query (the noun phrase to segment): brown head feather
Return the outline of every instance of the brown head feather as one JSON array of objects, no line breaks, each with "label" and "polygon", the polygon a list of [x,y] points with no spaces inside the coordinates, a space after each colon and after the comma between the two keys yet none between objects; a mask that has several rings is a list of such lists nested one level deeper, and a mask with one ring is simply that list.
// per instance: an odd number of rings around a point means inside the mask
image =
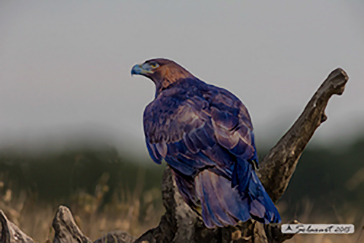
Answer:
[{"label": "brown head feather", "polygon": [[146,74],[145,76],[151,79],[155,84],[157,89],[157,93],[158,93],[167,88],[172,84],[179,81],[180,80],[188,78],[194,78],[194,77],[191,73],[181,66],[173,61],[167,59],[159,58],[158,59],[154,59],[148,60],[144,63],[152,64],[156,64],[160,65],[156,68],[152,70],[154,71],[151,73]]}]

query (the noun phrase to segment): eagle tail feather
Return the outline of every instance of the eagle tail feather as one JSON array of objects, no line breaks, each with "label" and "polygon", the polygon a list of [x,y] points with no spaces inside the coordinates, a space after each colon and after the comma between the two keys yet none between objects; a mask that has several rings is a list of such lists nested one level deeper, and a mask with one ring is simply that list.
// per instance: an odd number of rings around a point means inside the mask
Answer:
[{"label": "eagle tail feather", "polygon": [[207,169],[205,169],[198,174],[195,178],[196,192],[196,196],[200,199],[202,210],[202,216],[206,226],[209,228],[220,227],[231,225],[236,225],[238,221],[247,221],[251,217],[247,209],[241,206],[246,204],[240,195],[236,188],[232,188],[229,180]]},{"label": "eagle tail feather", "polygon": [[252,218],[260,222],[265,224],[272,223],[277,223],[281,221],[281,219],[277,209],[261,183],[253,168],[253,165],[247,161],[240,161],[238,160],[233,171],[232,184],[233,187],[237,187],[243,199],[247,199],[249,206],[249,211]]}]

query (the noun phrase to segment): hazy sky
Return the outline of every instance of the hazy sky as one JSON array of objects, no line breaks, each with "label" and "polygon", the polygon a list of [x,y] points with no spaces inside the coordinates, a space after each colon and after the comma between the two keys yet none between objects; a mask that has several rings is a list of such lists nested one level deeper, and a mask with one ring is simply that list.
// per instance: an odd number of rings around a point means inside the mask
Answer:
[{"label": "hazy sky", "polygon": [[300,113],[313,93],[332,70],[341,66],[349,75],[350,79],[343,97],[333,97],[327,110],[328,120],[317,132],[314,139],[319,142],[345,142],[340,138],[347,138],[364,131],[364,1],[212,1],[20,1],[0,0],[0,142],[8,146],[13,143],[22,142],[27,143],[87,132],[95,137],[105,134],[120,142],[123,149],[144,149],[144,137],[142,129],[142,115],[144,108],[153,98],[155,90],[152,82],[142,77],[131,77],[130,70],[133,65],[154,57],[163,57],[175,60],[204,81],[227,88],[240,97],[250,111],[258,139],[273,141],[279,138]]}]

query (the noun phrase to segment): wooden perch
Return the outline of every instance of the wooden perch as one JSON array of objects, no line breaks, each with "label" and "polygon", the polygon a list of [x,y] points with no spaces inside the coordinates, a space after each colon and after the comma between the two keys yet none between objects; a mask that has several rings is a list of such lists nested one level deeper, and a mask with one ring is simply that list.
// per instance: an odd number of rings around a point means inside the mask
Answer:
[{"label": "wooden perch", "polygon": [[[206,228],[200,217],[185,204],[178,190],[170,168],[168,166],[163,174],[162,191],[163,203],[166,211],[157,227],[148,231],[137,239],[127,233],[119,231],[111,232],[93,243],[100,243],[104,242],[113,243],[155,243],[159,242],[168,243],[180,243],[184,242],[193,243],[226,243],[230,242],[237,243],[279,243],[291,238],[293,234],[286,235],[281,233],[280,224],[272,224],[264,225],[253,220],[241,223],[235,227],[230,227],[211,229]],[[349,78],[343,69],[338,68],[332,72],[319,88],[311,99],[298,119],[288,131],[261,161],[261,167],[258,172],[259,177],[273,201],[277,201],[284,193],[293,174],[299,159],[305,147],[320,124],[326,120],[325,109],[332,94],[341,95]],[[61,205],[56,214],[52,225],[55,231],[54,243],[78,242],[91,243],[90,239],[85,236],[77,226],[69,209]],[[0,243],[24,242],[29,243],[34,241],[26,235],[15,225],[8,220],[0,209],[1,234]],[[298,223],[296,220],[289,223]]]}]

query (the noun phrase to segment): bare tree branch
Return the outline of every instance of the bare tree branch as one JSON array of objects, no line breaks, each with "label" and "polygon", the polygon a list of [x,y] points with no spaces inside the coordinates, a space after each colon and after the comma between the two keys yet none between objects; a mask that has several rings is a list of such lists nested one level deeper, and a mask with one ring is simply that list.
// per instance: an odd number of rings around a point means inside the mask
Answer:
[{"label": "bare tree branch", "polygon": [[303,112],[293,125],[287,132],[269,152],[263,159],[261,163],[262,165],[259,171],[260,173],[260,179],[268,193],[274,202],[278,200],[283,195],[294,172],[299,159],[304,149],[311,138],[315,131],[327,118],[325,113],[325,109],[331,96],[335,94],[341,95],[349,78],[343,69],[339,68],[330,73],[326,80],[322,84],[306,106]]}]

